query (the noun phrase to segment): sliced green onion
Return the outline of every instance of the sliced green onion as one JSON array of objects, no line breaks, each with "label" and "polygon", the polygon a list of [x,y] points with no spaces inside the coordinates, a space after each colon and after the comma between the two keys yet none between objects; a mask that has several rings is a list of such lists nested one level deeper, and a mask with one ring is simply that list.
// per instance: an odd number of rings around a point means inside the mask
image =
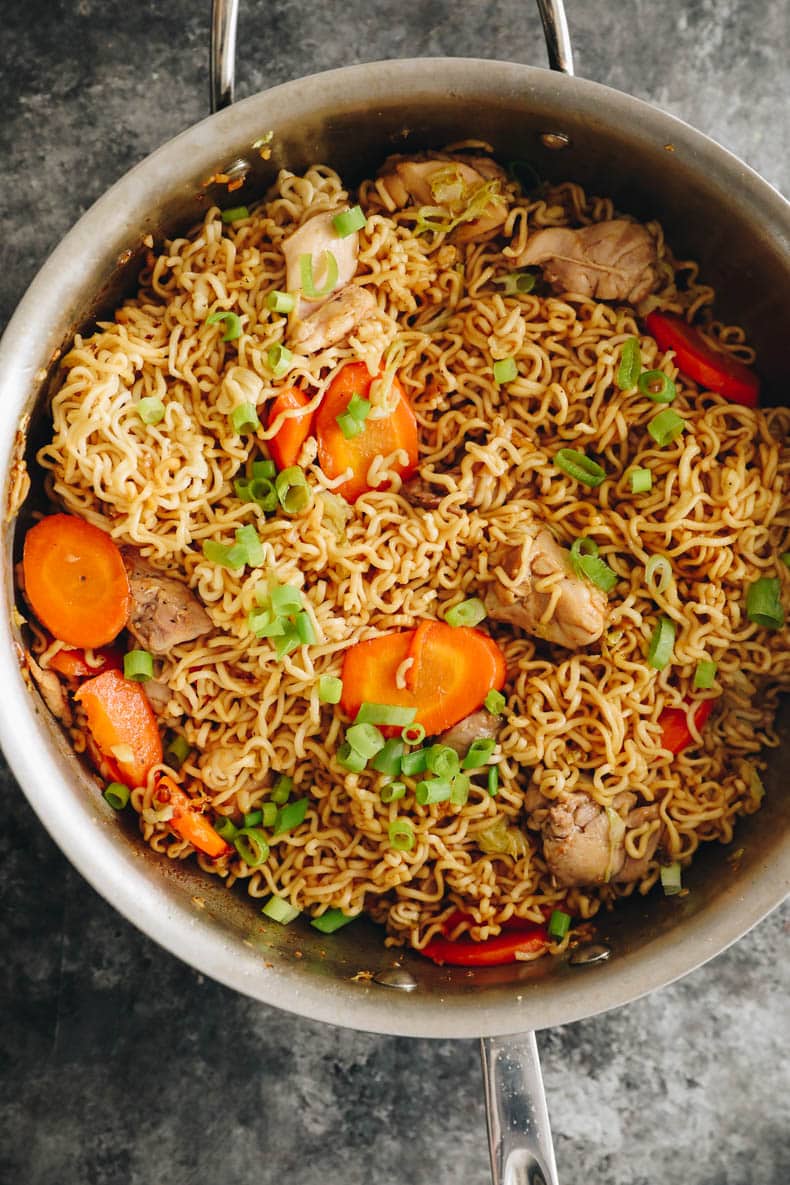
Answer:
[{"label": "sliced green onion", "polygon": [[268,801],[262,805],[261,811],[262,817],[261,821],[263,826],[269,828],[273,827],[278,814],[278,807],[276,803],[272,801]]},{"label": "sliced green onion", "polygon": [[137,401],[136,408],[141,420],[146,424],[153,426],[157,424],[164,418],[165,412],[165,407],[163,402],[158,396],[146,396]]},{"label": "sliced green onion", "polygon": [[673,442],[685,429],[686,421],[673,410],[668,408],[660,413],[651,420],[647,426],[649,433],[660,447],[665,447]]},{"label": "sliced green onion", "polygon": [[494,278],[493,282],[502,285],[504,295],[511,295],[528,294],[534,289],[536,278],[533,273],[526,271],[516,271]]},{"label": "sliced green onion", "polygon": [[492,765],[488,767],[487,785],[488,792],[491,797],[493,797],[497,795],[499,787],[499,771],[497,765]]},{"label": "sliced green onion", "polygon": [[168,761],[172,768],[179,769],[190,752],[190,746],[185,737],[181,735],[174,735],[166,747],[166,754],[171,760]]},{"label": "sliced green onion", "polygon": [[384,725],[397,727],[408,726],[412,724],[416,715],[416,709],[404,706],[380,704],[371,702],[363,702],[356,715],[354,724],[364,724]]},{"label": "sliced green onion", "polygon": [[284,511],[288,514],[297,514],[306,508],[310,501],[310,489],[305,474],[299,466],[292,466],[280,471],[275,480],[275,487],[279,501]]},{"label": "sliced green onion", "polygon": [[244,814],[244,828],[257,827],[261,825],[263,821],[263,813],[262,809],[256,809],[256,810],[248,812]]},{"label": "sliced green onion", "polygon": [[262,543],[255,529],[250,523],[235,530],[235,538],[238,545],[244,547],[247,557],[247,563],[252,567],[260,567],[264,561],[264,552]]},{"label": "sliced green onion", "polygon": [[256,432],[261,426],[260,420],[258,416],[256,405],[249,403],[244,403],[234,408],[230,416],[231,423],[234,430],[237,434],[241,434],[245,429],[249,428]]},{"label": "sliced green onion", "polygon": [[364,422],[370,413],[371,407],[371,402],[363,398],[357,393],[353,393],[345,410],[355,419]]},{"label": "sliced green onion", "polygon": [[415,788],[415,799],[421,805],[426,805],[446,801],[450,799],[452,788],[450,780],[439,778],[427,779],[417,784]]},{"label": "sliced green onion", "polygon": [[268,458],[257,460],[252,463],[252,479],[273,479],[276,474],[276,466],[274,461]]},{"label": "sliced green onion", "polygon": [[648,647],[647,662],[654,669],[661,670],[671,661],[675,638],[675,625],[669,618],[661,616],[655,628]]},{"label": "sliced green onion", "polygon": [[103,796],[108,803],[114,810],[119,811],[125,808],[128,803],[130,795],[130,789],[125,785],[118,782],[111,782],[104,789]]},{"label": "sliced green onion", "polygon": [[352,747],[348,741],[344,741],[337,750],[337,760],[339,765],[349,772],[358,773],[365,769],[367,762],[366,758],[360,753]]},{"label": "sliced green onion", "polygon": [[458,773],[452,779],[450,800],[453,805],[462,806],[467,802],[471,784],[470,777],[464,773]]},{"label": "sliced green onion", "polygon": [[644,371],[639,377],[637,386],[640,392],[654,402],[667,404],[672,402],[676,396],[676,386],[673,380],[659,370]]},{"label": "sliced green onion", "polygon": [[780,554],[780,561],[786,566],[790,569],[790,551]]},{"label": "sliced green onion", "polygon": [[364,228],[366,224],[366,218],[360,206],[357,205],[348,210],[340,212],[333,217],[332,221],[334,229],[339,237],[344,238],[359,230]]},{"label": "sliced green onion", "polygon": [[313,645],[317,643],[317,638],[311,618],[307,612],[303,611],[298,613],[295,619],[295,625],[300,644],[305,645]]},{"label": "sliced green onion", "polygon": [[273,642],[276,655],[278,661],[299,647],[302,643],[295,624],[289,621],[283,622],[284,629],[282,635],[274,635]]},{"label": "sliced green onion", "polygon": [[649,492],[652,488],[653,481],[652,472],[646,468],[635,467],[629,471],[631,490],[634,493],[642,493]]},{"label": "sliced green onion", "polygon": [[389,825],[388,832],[390,845],[393,850],[400,851],[407,851],[413,849],[415,842],[415,836],[412,824],[408,819],[400,818],[392,821]]},{"label": "sliced green onion", "polygon": [[639,378],[641,367],[641,352],[639,338],[631,337],[624,342],[621,350],[620,361],[615,380],[616,386],[621,390],[627,391],[635,387]]},{"label": "sliced green onion", "polygon": [[322,933],[329,934],[333,933],[347,924],[355,920],[356,915],[346,915],[340,909],[332,908],[311,921],[311,925]]},{"label": "sliced green onion", "polygon": [[495,738],[483,737],[473,741],[461,763],[462,769],[476,769],[486,765],[489,759],[492,755],[496,746]]},{"label": "sliced green onion", "polygon": [[676,861],[671,864],[666,866],[662,866],[660,873],[661,882],[665,895],[674,895],[680,892],[682,887],[681,874],[681,864]]},{"label": "sliced green onion", "polygon": [[234,492],[239,500],[245,502],[250,502],[253,500],[250,487],[252,482],[247,478],[241,478],[234,481]]},{"label": "sliced green onion", "polygon": [[276,290],[269,293],[266,299],[267,307],[272,311],[285,314],[290,313],[294,309],[296,302],[295,298],[292,294],[282,291]]},{"label": "sliced green onion", "polygon": [[282,834],[300,825],[304,820],[309,803],[307,797],[289,803],[281,807],[277,815],[273,830],[274,835]]},{"label": "sliced green onion", "polygon": [[248,629],[259,638],[272,638],[286,635],[287,620],[267,609],[257,611],[253,610],[248,615]]},{"label": "sliced green onion", "polygon": [[239,316],[236,313],[228,311],[218,311],[210,315],[206,320],[206,324],[213,325],[221,322],[225,322],[225,331],[222,337],[222,341],[229,342],[238,339],[241,334],[241,324]]},{"label": "sliced green onion", "polygon": [[450,779],[460,771],[460,759],[458,753],[451,747],[440,744],[436,744],[426,749],[426,759],[427,769],[441,779]]},{"label": "sliced green onion", "polygon": [[693,685],[695,689],[706,690],[711,688],[714,682],[716,676],[718,664],[714,661],[710,660],[701,660],[697,665],[694,676]]},{"label": "sliced green onion", "polygon": [[483,602],[478,598],[470,598],[448,609],[444,615],[446,623],[453,627],[474,627],[484,620],[487,615]]},{"label": "sliced green onion", "polygon": [[554,465],[568,475],[583,484],[594,488],[600,485],[606,478],[606,472],[598,463],[590,459],[583,452],[568,448],[561,448],[554,456]]},{"label": "sliced green onion", "polygon": [[273,895],[263,907],[261,911],[263,915],[280,924],[286,925],[292,922],[299,916],[301,911],[282,898]]},{"label": "sliced green onion", "polygon": [[405,749],[403,742],[396,738],[389,738],[372,762],[372,768],[384,774],[395,777],[401,773],[401,762]]},{"label": "sliced green onion", "polygon": [[502,693],[496,690],[491,690],[486,696],[484,700],[484,708],[491,714],[498,717],[502,714],[506,705],[506,698]]},{"label": "sliced green onion", "polygon": [[303,599],[301,591],[296,586],[271,584],[269,588],[268,599],[273,611],[278,615],[292,615],[303,608]]},{"label": "sliced green onion", "polygon": [[512,381],[518,376],[518,367],[514,358],[510,357],[493,362],[493,374],[495,382],[499,385],[503,385]]},{"label": "sliced green onion", "polygon": [[409,724],[403,728],[401,735],[405,743],[411,746],[421,745],[426,736],[426,728],[420,723],[416,722]]},{"label": "sliced green onion", "polygon": [[222,222],[226,224],[249,218],[250,214],[247,206],[240,206],[227,209],[221,212],[221,216]]},{"label": "sliced green onion", "polygon": [[281,378],[290,370],[293,359],[292,351],[280,343],[276,343],[269,347],[267,354],[267,362],[275,378]]},{"label": "sliced green onion", "polygon": [[237,544],[230,546],[206,539],[202,545],[202,553],[207,560],[220,566],[235,570],[245,566],[247,558],[246,548]]},{"label": "sliced green onion", "polygon": [[284,775],[280,775],[275,783],[270,796],[270,800],[276,804],[281,805],[287,801],[293,789],[293,780],[290,776]]},{"label": "sliced green onion", "polygon": [[382,803],[388,804],[388,803],[399,800],[405,796],[406,791],[406,787],[403,782],[395,781],[391,781],[382,786],[380,795]]},{"label": "sliced green onion", "polygon": [[262,831],[253,827],[247,828],[245,827],[237,832],[232,841],[241,859],[250,867],[257,867],[265,862],[269,854],[269,847],[266,837]]},{"label": "sliced green onion", "polygon": [[142,683],[153,677],[153,656],[147,650],[133,650],[124,654],[124,678]]},{"label": "sliced green onion", "polygon": [[779,578],[761,577],[750,585],[747,592],[746,611],[747,618],[752,622],[765,628],[778,629],[784,624],[785,617],[781,602],[781,587]]},{"label": "sliced green onion", "polygon": [[273,480],[266,478],[256,478],[249,482],[247,489],[248,498],[242,500],[248,500],[256,503],[264,512],[269,513],[275,510],[278,504],[277,494]]},{"label": "sliced green onion", "polygon": [[357,419],[346,411],[336,416],[336,421],[345,439],[352,439],[364,432],[365,424],[364,420]]},{"label": "sliced green onion", "polygon": [[654,595],[661,595],[668,589],[672,581],[673,573],[670,561],[665,556],[651,556],[645,568],[645,579],[649,592]]},{"label": "sliced green onion", "polygon": [[414,776],[427,771],[427,751],[424,749],[417,749],[410,752],[405,752],[401,760],[401,773],[405,776]]},{"label": "sliced green onion", "polygon": [[378,728],[372,724],[362,722],[353,725],[346,730],[346,739],[353,749],[367,760],[371,759],[385,747],[385,740]]},{"label": "sliced green onion", "polygon": [[226,816],[218,816],[213,823],[213,828],[221,838],[229,842],[233,841],[238,832],[238,829],[230,818]]},{"label": "sliced green onion", "polygon": [[323,675],[319,677],[318,686],[318,697],[320,702],[330,704],[336,704],[340,701],[343,689],[343,685],[342,681],[339,677]]},{"label": "sliced green onion", "polygon": [[589,537],[582,537],[574,541],[570,551],[570,563],[575,573],[580,577],[584,577],[607,593],[615,587],[619,579],[616,573],[598,555],[598,544]]},{"label": "sliced green onion", "polygon": [[307,298],[312,299],[322,298],[332,292],[337,282],[338,276],[338,264],[335,255],[327,249],[323,254],[324,264],[326,272],[326,279],[320,290],[315,287],[312,256],[308,253],[302,254],[299,258],[301,285],[302,291]]},{"label": "sliced green onion", "polygon": [[552,913],[548,925],[548,936],[560,940],[567,934],[571,924],[571,916],[563,911],[555,909]]}]

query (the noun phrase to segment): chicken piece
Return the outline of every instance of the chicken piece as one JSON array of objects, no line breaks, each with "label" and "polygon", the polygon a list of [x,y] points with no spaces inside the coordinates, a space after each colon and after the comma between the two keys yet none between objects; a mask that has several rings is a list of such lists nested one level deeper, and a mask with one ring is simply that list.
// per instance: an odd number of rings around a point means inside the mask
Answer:
[{"label": "chicken piece", "polygon": [[[553,643],[571,649],[588,646],[603,634],[608,600],[600,589],[569,571],[568,552],[544,528],[530,528],[521,546],[508,549],[500,565],[511,579],[518,582],[514,590],[498,579],[485,598],[488,615],[495,620],[506,622]],[[556,587],[553,583],[550,591],[540,591],[535,586],[536,582],[550,577],[562,572],[559,595],[551,617],[547,622],[540,621],[549,606]]]},{"label": "chicken piece", "polygon": [[477,739],[490,738],[496,738],[502,721],[483,708],[470,714],[438,736],[438,742],[453,749],[462,757],[466,755],[471,744]]},{"label": "chicken piece", "polygon": [[319,307],[303,320],[294,319],[289,330],[289,340],[292,348],[301,354],[311,354],[329,347],[343,340],[377,308],[375,297],[368,288],[351,285]]},{"label": "chicken piece", "polygon": [[567,291],[604,300],[618,300],[637,303],[655,288],[658,278],[656,267],[657,258],[655,242],[645,227],[624,218],[596,223],[577,230],[565,228],[546,228],[533,234],[516,260],[517,267],[542,265],[544,277],[559,292]]},{"label": "chicken piece", "polygon": [[400,491],[410,504],[422,509],[433,510],[439,507],[446,491],[441,491],[420,477],[416,476],[403,484]]},{"label": "chicken piece", "polygon": [[31,655],[27,652],[26,659],[28,669],[48,709],[65,727],[69,727],[74,721],[65,686],[54,671],[41,668]]},{"label": "chicken piece", "polygon": [[[484,156],[467,156],[449,153],[425,153],[412,156],[390,156],[384,163],[379,173],[379,180],[392,204],[391,209],[402,209],[409,205],[446,207],[453,214],[460,213],[479,188],[491,181],[506,182],[506,173],[491,159]],[[507,206],[493,195],[478,218],[460,224],[456,231],[456,240],[463,242],[494,230],[503,224],[507,215]]]},{"label": "chicken piece", "polygon": [[211,620],[193,592],[179,580],[163,575],[143,561],[133,548],[122,548],[122,554],[129,578],[132,601],[127,628],[142,647],[157,655],[168,653],[176,645],[206,635],[213,627]]},{"label": "chicken piece", "polygon": [[288,292],[294,293],[301,292],[302,284],[300,257],[308,254],[312,260],[314,289],[320,291],[326,281],[327,275],[325,251],[330,251],[334,257],[338,268],[337,280],[332,290],[324,296],[312,299],[302,295],[292,316],[295,323],[306,318],[347,284],[356,275],[359,249],[359,236],[357,232],[340,238],[331,221],[341,211],[333,210],[317,214],[304,223],[282,243],[286,266],[286,287]]}]

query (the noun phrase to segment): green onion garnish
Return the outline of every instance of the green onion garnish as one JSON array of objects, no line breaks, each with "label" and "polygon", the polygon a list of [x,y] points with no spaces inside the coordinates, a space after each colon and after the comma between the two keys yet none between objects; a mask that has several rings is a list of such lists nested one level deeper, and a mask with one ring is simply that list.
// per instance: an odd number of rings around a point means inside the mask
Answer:
[{"label": "green onion garnish", "polygon": [[401,735],[405,743],[411,746],[420,745],[425,740],[426,732],[425,726],[420,723],[417,722],[409,724],[403,728]]},{"label": "green onion garnish", "polygon": [[269,854],[269,847],[266,837],[263,832],[256,828],[251,827],[239,830],[232,841],[241,859],[250,867],[257,867],[265,862]]},{"label": "green onion garnish", "polygon": [[660,670],[667,666],[672,657],[675,638],[675,625],[669,618],[661,616],[655,628],[648,647],[647,662],[653,669]]},{"label": "green onion garnish", "polygon": [[156,425],[164,418],[165,412],[165,407],[163,402],[158,396],[146,396],[137,401],[136,407],[141,420],[146,424],[152,426]]},{"label": "green onion garnish", "polygon": [[780,561],[786,566],[790,569],[790,551],[780,554]]},{"label": "green onion garnish", "polygon": [[340,909],[332,908],[311,921],[311,925],[322,933],[329,934],[333,933],[342,927],[354,920],[357,915],[346,915]]},{"label": "green onion garnish", "polygon": [[202,545],[202,552],[204,557],[211,562],[223,567],[236,570],[244,567],[247,561],[247,554],[245,546],[237,544],[230,546],[206,539]]},{"label": "green onion garnish", "polygon": [[277,835],[287,832],[301,824],[304,820],[309,803],[307,798],[293,801],[281,807],[276,818],[272,832]]},{"label": "green onion garnish", "polygon": [[371,403],[355,392],[352,395],[347,405],[346,411],[355,419],[364,422],[369,414],[371,409]]},{"label": "green onion garnish", "polygon": [[358,773],[365,769],[367,762],[366,758],[359,752],[353,748],[348,741],[344,741],[340,746],[337,751],[336,757],[339,765],[349,772]]},{"label": "green onion garnish", "polygon": [[502,693],[496,690],[491,690],[486,696],[484,700],[484,706],[489,713],[495,716],[500,716],[504,710],[506,703],[506,698]]},{"label": "green onion garnish", "polygon": [[282,291],[276,290],[269,293],[266,299],[267,307],[272,311],[285,314],[289,313],[294,309],[296,302],[295,298],[292,294]]},{"label": "green onion garnish", "polygon": [[125,785],[118,782],[111,782],[104,789],[103,796],[108,803],[114,810],[119,811],[125,808],[128,803],[130,795],[130,789]]},{"label": "green onion garnish", "polygon": [[440,744],[436,744],[426,749],[426,759],[427,769],[441,779],[450,779],[460,771],[460,757],[454,748]]},{"label": "green onion garnish", "polygon": [[489,759],[492,755],[496,746],[495,738],[484,737],[474,740],[461,763],[462,769],[476,769],[486,765]]},{"label": "green onion garnish", "polygon": [[221,322],[225,322],[225,331],[222,337],[222,341],[229,342],[238,339],[241,334],[241,324],[239,316],[236,313],[228,311],[218,311],[210,315],[206,321],[206,325],[213,325]]},{"label": "green onion garnish", "polygon": [[621,351],[620,361],[615,380],[616,386],[621,390],[627,391],[635,387],[639,378],[641,367],[641,352],[639,338],[631,337],[624,342]]},{"label": "green onion garnish", "polygon": [[275,480],[275,486],[280,505],[287,514],[298,514],[309,505],[311,495],[309,485],[302,469],[298,466],[292,466],[280,471]]},{"label": "green onion garnish", "polygon": [[253,431],[257,431],[261,426],[257,411],[256,405],[249,403],[243,403],[234,408],[230,416],[231,424],[236,434],[241,434],[245,429],[249,428]]},{"label": "green onion garnish", "polygon": [[269,586],[268,599],[273,611],[278,615],[290,615],[302,609],[303,605],[303,599],[301,591],[296,586],[272,584]]},{"label": "green onion garnish", "polygon": [[487,614],[483,602],[478,598],[470,598],[448,609],[444,615],[446,623],[453,627],[474,627],[485,619]]},{"label": "green onion garnish", "polygon": [[332,218],[332,224],[338,236],[344,238],[365,227],[366,223],[366,218],[360,206],[357,205],[348,210],[340,212]]},{"label": "green onion garnish", "polygon": [[292,351],[285,346],[279,343],[275,343],[267,350],[267,362],[275,378],[281,378],[290,370],[293,359]]},{"label": "green onion garnish", "polygon": [[261,911],[263,915],[272,920],[281,924],[286,925],[295,920],[299,915],[301,911],[282,898],[273,895],[263,907]]},{"label": "green onion garnish", "polygon": [[293,789],[293,780],[290,776],[284,775],[280,775],[275,783],[270,796],[271,801],[276,804],[281,805],[287,801]]},{"label": "green onion garnish", "polygon": [[413,849],[415,842],[415,836],[412,824],[408,819],[400,818],[392,821],[389,825],[388,832],[391,849],[398,851],[407,851]]},{"label": "green onion garnish", "polygon": [[336,704],[340,701],[343,689],[343,685],[342,681],[339,677],[323,675],[319,677],[318,686],[318,697],[320,702],[330,704]]},{"label": "green onion garnish", "polygon": [[315,287],[312,256],[308,253],[302,254],[299,259],[302,292],[310,299],[322,298],[332,292],[337,282],[338,276],[338,266],[336,256],[327,249],[323,254],[326,277],[323,285],[319,290]]},{"label": "green onion garnish", "polygon": [[270,478],[254,478],[247,487],[248,496],[247,500],[255,503],[266,513],[270,513],[275,510],[278,504],[278,499],[274,483]]},{"label": "green onion garnish", "polygon": [[652,473],[649,469],[636,467],[629,471],[631,490],[634,493],[640,493],[649,492],[652,488],[653,480]]},{"label": "green onion garnish", "polygon": [[252,465],[252,479],[273,479],[276,474],[276,466],[273,460],[266,458],[260,460],[254,461]]},{"label": "green onion garnish", "polygon": [[364,420],[360,420],[346,412],[336,415],[336,421],[345,439],[352,439],[359,435],[364,431],[365,425]]},{"label": "green onion garnish", "polygon": [[571,916],[563,911],[555,909],[552,913],[548,925],[548,936],[560,940],[566,936],[571,924]]},{"label": "green onion garnish", "polygon": [[261,821],[263,826],[269,828],[273,827],[277,818],[278,810],[277,804],[271,800],[262,805],[261,810],[262,817]]},{"label": "green onion garnish", "polygon": [[213,828],[221,838],[229,842],[233,841],[238,832],[238,829],[230,818],[226,816],[217,816],[213,823]]},{"label": "green onion garnish", "polygon": [[367,760],[371,759],[385,747],[385,740],[378,728],[372,724],[363,722],[352,725],[346,731],[346,740],[356,752],[360,754]]},{"label": "green onion garnish", "polygon": [[153,656],[147,650],[134,650],[124,654],[124,678],[139,682],[145,682],[153,677]]},{"label": "green onion garnish", "polygon": [[405,750],[403,742],[396,738],[389,738],[385,743],[372,762],[372,768],[381,773],[394,777],[401,773],[401,760]]},{"label": "green onion garnish", "polygon": [[172,768],[179,769],[190,752],[190,747],[185,737],[177,734],[173,736],[166,748],[166,756],[171,759],[168,762]]},{"label": "green onion garnish", "polygon": [[406,792],[406,787],[403,782],[393,781],[382,786],[381,791],[381,801],[386,804],[403,798]]},{"label": "green onion garnish", "polygon": [[661,868],[660,873],[661,882],[665,895],[674,895],[680,892],[682,887],[681,876],[681,864],[676,861],[671,864]]},{"label": "green onion garnish", "polygon": [[595,488],[601,484],[606,478],[606,472],[599,464],[586,456],[583,452],[568,448],[562,448],[554,456],[554,464],[564,473],[585,485]]},{"label": "green onion garnish", "polygon": [[470,777],[464,773],[458,773],[452,778],[450,800],[453,805],[461,806],[465,804],[468,799],[471,784]]},{"label": "green onion garnish", "polygon": [[449,800],[452,790],[450,780],[439,778],[427,779],[417,784],[415,788],[415,797],[420,806]]},{"label": "green onion garnish", "polygon": [[747,592],[746,613],[748,620],[765,628],[778,629],[784,624],[784,613],[781,603],[781,587],[779,578],[761,577],[750,585]]},{"label": "green onion garnish", "polygon": [[361,724],[384,725],[398,727],[412,725],[416,715],[416,709],[410,707],[363,702],[356,715],[354,723]]},{"label": "green onion garnish", "polygon": [[651,556],[645,567],[645,579],[648,590],[652,595],[661,595],[668,589],[672,581],[673,573],[670,561],[665,556]]},{"label": "green onion garnish", "polygon": [[710,660],[701,660],[697,665],[694,676],[693,683],[694,688],[704,690],[710,689],[714,682],[716,676],[718,664],[714,661]]},{"label": "green onion garnish", "polygon": [[279,660],[292,652],[299,647],[303,643],[295,623],[287,620],[283,622],[283,634],[274,636],[273,642],[276,656]]},{"label": "green onion garnish", "polygon": [[649,433],[660,447],[665,447],[673,442],[685,429],[686,421],[673,410],[668,408],[660,413],[651,420],[647,426]]},{"label": "green onion garnish", "polygon": [[269,608],[257,611],[253,610],[248,615],[248,629],[259,638],[267,638],[284,637],[286,633],[287,619],[277,616]]},{"label": "green onion garnish", "polygon": [[533,273],[526,271],[516,271],[494,278],[493,282],[503,285],[503,295],[511,295],[528,294],[534,289],[536,278]]},{"label": "green onion garnish", "polygon": [[263,820],[263,813],[262,809],[257,809],[244,814],[244,828],[257,827],[261,825]]},{"label": "green onion garnish", "polygon": [[294,622],[297,634],[300,644],[305,645],[313,645],[317,643],[317,638],[311,618],[307,612],[303,611],[297,614]]},{"label": "green onion garnish", "polygon": [[492,765],[488,767],[487,785],[488,792],[491,797],[493,797],[497,795],[499,787],[499,770],[497,765]]},{"label": "green onion garnish", "polygon": [[644,371],[639,377],[637,386],[640,392],[654,402],[667,404],[672,402],[676,396],[676,387],[673,380],[659,370]]},{"label": "green onion garnish", "polygon": [[405,752],[401,760],[401,773],[405,776],[414,776],[427,771],[427,750],[423,749],[417,749],[409,752]]},{"label": "green onion garnish", "polygon": [[570,551],[570,559],[571,567],[578,576],[587,578],[592,583],[608,593],[615,587],[619,579],[617,575],[598,554],[598,544],[589,537],[582,537],[574,541]]},{"label": "green onion garnish", "polygon": [[221,216],[222,222],[226,224],[245,219],[250,218],[249,209],[245,206],[240,206],[228,209],[221,212]]},{"label": "green onion garnish", "polygon": [[512,381],[518,376],[518,369],[517,364],[514,358],[510,357],[493,362],[493,374],[495,382],[499,385],[503,385]]},{"label": "green onion garnish", "polygon": [[247,556],[247,563],[252,567],[260,567],[264,561],[264,553],[263,546],[253,525],[249,524],[235,530],[236,543],[245,548]]}]

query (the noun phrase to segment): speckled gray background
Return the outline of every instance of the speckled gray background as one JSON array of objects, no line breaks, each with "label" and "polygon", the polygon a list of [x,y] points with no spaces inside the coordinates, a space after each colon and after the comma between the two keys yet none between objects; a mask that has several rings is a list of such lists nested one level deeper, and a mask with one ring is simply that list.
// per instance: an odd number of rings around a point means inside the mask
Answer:
[{"label": "speckled gray background", "polygon": [[[0,993],[0,1185],[198,1185],[213,1181],[265,1185],[483,1185],[489,1179],[476,1045],[389,1039],[323,1027],[241,999],[178,963],[126,924],[73,872],[41,829],[3,765],[0,883],[2,906]],[[788,948],[789,912],[776,913],[733,949],[686,980],[630,1007],[540,1037],[562,1185],[786,1185],[790,1182]],[[41,261],[79,214],[136,160],[205,113],[208,2],[0,0],[0,163],[0,323],[4,323]],[[783,191],[790,192],[789,7],[786,0],[597,0],[568,0],[579,73],[642,96],[685,118],[734,150]],[[251,0],[242,6],[240,95],[314,70],[375,58],[449,53],[543,62],[538,20],[527,0],[410,3],[350,0],[343,4]]]}]

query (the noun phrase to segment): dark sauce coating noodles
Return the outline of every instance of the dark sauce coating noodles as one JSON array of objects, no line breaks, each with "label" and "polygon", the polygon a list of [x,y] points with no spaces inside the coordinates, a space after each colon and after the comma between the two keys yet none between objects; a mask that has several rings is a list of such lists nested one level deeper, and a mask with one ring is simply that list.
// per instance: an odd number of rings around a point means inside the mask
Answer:
[{"label": "dark sauce coating noodles", "polygon": [[[745,589],[760,576],[780,574],[790,526],[786,409],[753,410],[727,402],[675,374],[686,431],[663,449],[646,432],[658,406],[636,390],[621,393],[614,382],[622,344],[636,335],[646,370],[661,364],[639,318],[652,308],[684,314],[713,302],[692,261],[675,261],[657,223],[648,227],[657,247],[659,285],[638,308],[538,288],[528,295],[506,296],[497,284],[537,227],[582,226],[614,217],[611,203],[566,182],[530,200],[506,185],[507,219],[493,237],[457,243],[452,234],[415,233],[416,208],[388,214],[380,182],[366,181],[357,195],[366,215],[355,280],[374,295],[377,308],[349,338],[309,357],[296,355],[287,378],[274,381],[266,352],[283,338],[285,319],[267,308],[267,293],[286,288],[282,242],[307,217],[348,204],[340,178],[328,167],[314,165],[303,177],[281,172],[273,193],[244,220],[224,226],[215,207],[191,235],[166,243],[141,274],[139,293],[68,353],[53,406],[53,438],[40,454],[54,502],[140,549],[153,567],[185,578],[207,608],[215,628],[206,637],[178,645],[156,665],[160,723],[185,735],[193,752],[176,777],[189,794],[235,819],[266,801],[276,776],[287,773],[310,803],[304,823],[273,842],[267,862],[252,870],[237,855],[200,864],[260,898],[275,892],[302,909],[364,910],[387,926],[389,940],[422,947],[459,908],[469,919],[453,931],[484,939],[514,916],[539,922],[555,903],[577,918],[589,918],[619,895],[650,890],[663,863],[688,860],[702,841],[730,841],[737,818],[760,807],[759,749],[778,743],[772,726],[779,687],[788,683],[788,629],[762,629],[745,618]],[[416,804],[411,780],[404,799],[384,805],[376,772],[346,773],[335,760],[345,724],[338,708],[319,703],[317,677],[340,674],[344,650],[357,641],[443,615],[447,606],[490,589],[500,557],[532,521],[547,526],[562,545],[590,535],[617,576],[603,638],[578,653],[547,645],[503,623],[484,622],[508,660],[507,713],[500,735],[500,789],[494,798],[476,778],[466,806]],[[234,494],[233,482],[274,429],[238,436],[228,417],[238,403],[257,403],[262,422],[280,387],[298,383],[316,406],[341,364],[362,359],[373,371],[393,360],[419,422],[420,470],[442,497],[435,510],[411,505],[388,456],[375,461],[371,481],[389,472],[389,488],[366,494],[342,515],[320,468],[307,465],[314,497],[301,515],[265,517]],[[603,807],[629,789],[641,804],[660,803],[657,818],[628,833],[628,854],[637,858],[658,828],[662,845],[639,883],[565,888],[555,884],[523,812],[528,787],[555,801],[583,783]],[[301,588],[318,641],[276,661],[271,643],[246,627],[257,585],[268,575]],[[717,701],[699,742],[674,757],[661,748],[661,711],[712,697]],[[262,570],[232,571],[207,561],[200,552],[204,540],[232,541],[235,527],[254,522],[266,555]],[[152,813],[154,772],[131,796],[146,842],[175,859],[194,852]],[[593,490],[564,475],[552,461],[560,447],[583,449],[604,467],[609,479]],[[677,626],[673,661],[659,672],[646,665],[646,649],[659,613]],[[710,323],[711,338],[748,363],[753,356],[740,329]],[[648,592],[644,567],[653,554],[668,557],[673,574],[665,593]],[[498,823],[514,828],[513,856],[485,852],[479,838]],[[206,316],[219,308],[242,317],[242,336],[226,344]],[[392,850],[388,824],[404,816],[413,824],[416,842],[410,851]],[[155,427],[143,424],[134,406],[143,395],[162,398],[166,415]],[[696,692],[691,684],[701,659],[719,663],[714,687]],[[494,359],[515,358],[520,377],[500,387],[491,376]],[[635,466],[652,470],[652,490],[633,495],[627,474]],[[85,749],[84,720],[78,712],[71,733],[77,750]],[[37,644],[40,665],[60,646]]]}]

